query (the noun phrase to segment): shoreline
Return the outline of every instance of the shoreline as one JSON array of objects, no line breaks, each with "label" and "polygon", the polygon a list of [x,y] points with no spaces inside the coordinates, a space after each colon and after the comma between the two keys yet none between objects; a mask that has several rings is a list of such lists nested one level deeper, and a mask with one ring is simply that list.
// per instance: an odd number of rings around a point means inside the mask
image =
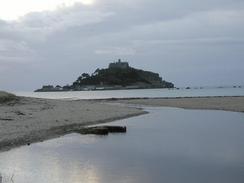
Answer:
[{"label": "shoreline", "polygon": [[[145,98],[127,98],[115,99],[113,98],[106,100],[111,102],[112,103],[117,103],[133,105],[145,106],[158,107],[166,107],[179,108],[188,109],[195,110],[193,109],[200,110],[219,110],[231,112],[244,112],[244,96],[209,96],[207,97],[167,97]],[[102,98],[101,101],[103,101]]]},{"label": "shoreline", "polygon": [[84,124],[75,124],[60,126],[49,129],[37,131],[33,131],[23,136],[19,137],[15,139],[0,141],[0,153],[2,152],[9,151],[9,150],[23,146],[30,145],[34,143],[42,142],[48,140],[61,137],[62,136],[72,133],[76,133],[77,130],[82,130],[82,128],[92,125],[96,125],[106,123],[113,122],[117,120],[120,120],[138,116],[141,115],[148,114],[148,112],[143,112],[139,114],[133,114],[122,117],[114,118],[103,120],[99,120],[95,122]]},{"label": "shoreline", "polygon": [[[135,116],[142,115],[148,113],[141,108],[135,107],[131,107],[128,105],[164,107],[169,107],[189,109],[214,110],[220,110],[236,112],[244,112],[244,97],[240,97],[236,96],[232,97],[222,97],[187,97],[165,98],[125,98],[121,99],[117,98],[103,99],[96,99],[76,100],[72,101],[51,99],[43,99],[23,97],[18,97],[18,100],[5,103],[0,103],[0,152],[9,150],[20,146],[43,141],[65,135],[86,126],[110,122]],[[115,104],[125,104],[123,105],[117,105]]]},{"label": "shoreline", "polygon": [[111,122],[117,120],[145,114],[148,113],[139,108],[129,107],[105,104],[104,102],[92,101],[86,101],[82,100],[78,101],[70,101],[50,99],[42,99],[23,97],[18,97],[17,100],[5,103],[0,103],[0,152],[3,151],[9,150],[16,147],[46,140],[64,135],[68,133],[72,133],[73,131],[89,125]]}]

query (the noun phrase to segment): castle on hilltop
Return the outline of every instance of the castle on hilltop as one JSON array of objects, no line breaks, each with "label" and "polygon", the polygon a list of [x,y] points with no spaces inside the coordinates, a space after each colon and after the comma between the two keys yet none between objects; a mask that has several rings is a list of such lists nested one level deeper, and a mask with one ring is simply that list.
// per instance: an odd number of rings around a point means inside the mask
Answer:
[{"label": "castle on hilltop", "polygon": [[90,74],[86,73],[82,73],[71,85],[61,86],[57,85],[56,87],[52,85],[48,85],[44,86],[40,89],[38,89],[34,92],[47,92],[70,91],[77,91],[100,90],[111,90],[134,89],[138,89],[161,88],[174,88],[174,84],[166,81],[162,79],[159,74],[151,71],[144,71],[144,70],[131,67],[128,62],[124,62],[118,59],[118,61],[109,63],[108,68],[103,68],[101,69],[97,68],[94,73]]},{"label": "castle on hilltop", "polygon": [[121,62],[121,59],[119,59],[118,62],[110,63],[109,66],[110,69],[113,68],[125,69],[129,68],[129,63],[127,62]]}]

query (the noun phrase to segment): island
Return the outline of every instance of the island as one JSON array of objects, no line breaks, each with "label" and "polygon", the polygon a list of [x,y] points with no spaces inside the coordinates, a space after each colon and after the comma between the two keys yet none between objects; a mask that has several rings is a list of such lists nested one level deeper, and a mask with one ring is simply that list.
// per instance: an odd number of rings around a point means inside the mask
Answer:
[{"label": "island", "polygon": [[128,62],[122,62],[120,58],[118,61],[109,64],[108,68],[102,69],[96,69],[94,73],[90,74],[86,73],[81,74],[78,78],[73,84],[64,86],[56,85],[58,86],[49,85],[45,85],[40,89],[38,89],[34,92],[47,92],[68,91],[77,91],[100,90],[109,90],[132,89],[140,89],[163,88],[174,88],[174,84],[170,82],[164,80],[160,77],[158,73],[155,73],[150,71],[146,71],[134,68],[130,66]]}]

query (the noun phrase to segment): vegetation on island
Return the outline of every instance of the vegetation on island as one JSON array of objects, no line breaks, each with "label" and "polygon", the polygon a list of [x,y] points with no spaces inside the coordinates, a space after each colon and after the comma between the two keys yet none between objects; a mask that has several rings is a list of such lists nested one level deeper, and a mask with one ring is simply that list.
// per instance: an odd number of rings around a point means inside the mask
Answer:
[{"label": "vegetation on island", "polygon": [[129,65],[127,62],[123,62],[119,61],[114,63],[110,63],[108,68],[104,69],[96,69],[94,73],[90,74],[84,73],[79,76],[76,81],[69,85],[62,87],[58,85],[54,88],[52,85],[44,86],[40,89],[36,91],[65,91],[96,90],[129,89],[155,88],[174,88],[174,84],[170,82],[164,80],[156,73],[142,70],[131,67]]}]

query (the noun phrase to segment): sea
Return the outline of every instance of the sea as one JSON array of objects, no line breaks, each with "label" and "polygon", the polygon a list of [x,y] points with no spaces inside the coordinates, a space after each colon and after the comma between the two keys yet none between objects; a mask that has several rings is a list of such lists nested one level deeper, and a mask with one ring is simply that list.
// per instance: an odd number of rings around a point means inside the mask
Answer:
[{"label": "sea", "polygon": [[69,100],[88,99],[96,99],[119,98],[144,98],[167,97],[197,97],[220,96],[244,96],[244,87],[238,88],[228,87],[224,88],[220,87],[213,87],[211,88],[197,88],[187,89],[183,88],[179,89],[147,89],[125,90],[115,90],[93,91],[81,91],[59,92],[13,92],[17,95],[20,96],[40,98],[53,99],[65,99]]},{"label": "sea", "polygon": [[[193,110],[163,107],[145,107],[144,110],[148,111],[148,114],[131,118],[108,123],[107,125],[118,125],[127,126],[127,133],[123,134],[109,134],[108,136],[82,135],[75,133],[66,135],[62,137],[32,144],[29,146],[24,146],[0,153],[0,180],[4,183],[87,183],[106,183],[110,182],[123,183],[156,183],[160,182],[171,183],[244,183],[244,113],[209,110]],[[118,98],[145,97],[184,97],[207,96],[244,96],[244,88],[209,88],[207,89],[189,89],[169,90],[165,89],[143,90],[67,92],[44,93],[22,92],[15,93],[22,96],[28,96],[41,98],[62,99],[72,100],[79,99]]]}]

